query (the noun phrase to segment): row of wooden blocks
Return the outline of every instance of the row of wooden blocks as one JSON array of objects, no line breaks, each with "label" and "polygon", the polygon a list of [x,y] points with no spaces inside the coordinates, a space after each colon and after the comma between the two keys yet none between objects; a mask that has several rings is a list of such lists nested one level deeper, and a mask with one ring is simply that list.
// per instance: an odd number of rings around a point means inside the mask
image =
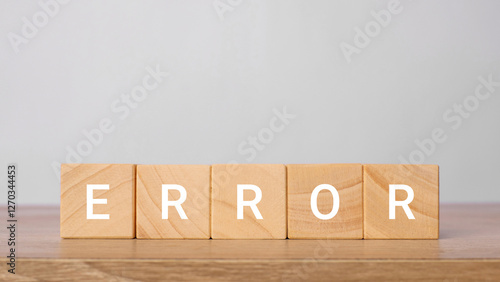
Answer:
[{"label": "row of wooden blocks", "polygon": [[439,235],[439,169],[437,165],[298,164],[291,165],[271,164],[166,165],[97,164],[63,164],[61,168],[61,238],[128,238],[151,239],[374,239],[437,239]]}]

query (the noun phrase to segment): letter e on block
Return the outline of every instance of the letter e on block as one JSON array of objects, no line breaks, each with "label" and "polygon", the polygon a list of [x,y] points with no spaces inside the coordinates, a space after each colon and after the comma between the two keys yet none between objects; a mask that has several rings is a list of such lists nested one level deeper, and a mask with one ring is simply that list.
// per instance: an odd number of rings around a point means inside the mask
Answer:
[{"label": "letter e on block", "polygon": [[61,219],[60,230],[62,238],[135,238],[135,165],[129,164],[61,164],[61,200],[60,215]]}]

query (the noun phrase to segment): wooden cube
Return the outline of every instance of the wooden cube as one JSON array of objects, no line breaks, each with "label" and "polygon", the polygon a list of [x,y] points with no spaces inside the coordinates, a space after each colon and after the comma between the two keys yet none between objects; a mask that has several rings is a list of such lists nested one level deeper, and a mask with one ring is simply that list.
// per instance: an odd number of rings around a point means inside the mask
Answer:
[{"label": "wooden cube", "polygon": [[162,239],[210,239],[210,165],[138,165],[137,170],[137,238]]},{"label": "wooden cube", "polygon": [[286,239],[286,176],[285,166],[280,164],[229,164],[225,165],[212,165],[212,211],[211,216],[212,238],[217,239]]},{"label": "wooden cube", "polygon": [[129,164],[61,164],[61,183],[60,230],[62,238],[135,238],[135,165]]},{"label": "wooden cube", "polygon": [[438,239],[439,235],[439,167],[435,165],[364,165],[363,183],[364,187],[364,239]]},{"label": "wooden cube", "polygon": [[287,165],[288,215],[288,238],[293,239],[363,239],[363,233],[362,164],[297,164],[295,165]]}]

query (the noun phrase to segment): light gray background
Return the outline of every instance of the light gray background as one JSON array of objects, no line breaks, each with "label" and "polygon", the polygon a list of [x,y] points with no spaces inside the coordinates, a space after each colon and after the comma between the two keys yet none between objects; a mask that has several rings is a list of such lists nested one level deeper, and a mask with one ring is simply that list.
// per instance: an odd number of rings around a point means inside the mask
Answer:
[{"label": "light gray background", "polygon": [[[441,165],[441,202],[481,202],[500,201],[498,178],[500,151],[500,87],[487,99],[454,131],[442,114],[474,93],[480,76],[500,81],[500,1],[401,1],[402,11],[348,63],[340,48],[342,42],[354,45],[355,27],[364,28],[373,18],[371,12],[386,9],[389,1],[243,1],[219,18],[212,1],[74,1],[61,7],[57,14],[16,52],[9,40],[9,33],[21,34],[23,16],[30,20],[41,8],[36,1],[0,1],[0,159],[1,201],[6,199],[6,163],[15,162],[19,165],[19,195],[21,204],[59,204],[59,180],[51,165],[55,162],[65,162],[67,146],[74,147],[85,138],[81,131],[95,129],[102,118],[110,118],[116,127],[82,161],[88,163],[196,164],[225,163],[229,161],[261,163],[400,163],[399,155],[407,158],[417,147],[414,140],[430,139],[433,129],[442,128],[448,138],[425,158],[425,163]],[[122,121],[110,107],[122,93],[130,93],[147,73],[146,68],[157,66],[171,75]],[[273,108],[297,115],[283,131],[275,133],[273,140],[250,161],[247,155],[238,153],[238,146],[250,136],[255,136],[267,126],[274,115]]]}]

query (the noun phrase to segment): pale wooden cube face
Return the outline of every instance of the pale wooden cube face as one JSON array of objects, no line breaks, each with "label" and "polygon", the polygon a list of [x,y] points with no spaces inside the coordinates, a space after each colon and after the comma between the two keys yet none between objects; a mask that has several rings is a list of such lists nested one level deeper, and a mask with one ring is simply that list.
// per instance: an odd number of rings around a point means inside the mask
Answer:
[{"label": "pale wooden cube face", "polygon": [[[293,239],[363,239],[363,212],[362,189],[362,164],[299,164],[297,165],[287,165],[288,213],[288,238]],[[317,188],[321,184],[331,185],[333,191]],[[311,195],[316,197],[316,211],[311,203]],[[334,198],[335,190],[338,194],[338,203]],[[325,216],[321,218],[316,216],[314,212]],[[315,189],[320,192],[313,195]],[[333,207],[338,204],[338,211]]]},{"label": "pale wooden cube face", "polygon": [[[152,239],[210,239],[210,165],[138,165],[137,170],[137,238]],[[185,194],[185,199],[180,205],[181,194]],[[181,212],[175,204],[179,201]]]},{"label": "pale wooden cube face", "polygon": [[[437,165],[364,165],[364,239],[437,239],[439,235],[439,169]],[[405,202],[411,193],[415,194],[412,201],[407,204],[408,208],[404,208],[401,202]],[[390,204],[390,199],[394,199],[396,204]],[[411,190],[404,186],[411,186]]]},{"label": "pale wooden cube face", "polygon": [[62,238],[135,238],[135,165],[127,164],[62,164],[61,169],[61,221],[60,230]]},{"label": "pale wooden cube face", "polygon": [[[137,234],[137,238],[178,239],[282,239],[287,238],[297,239],[439,239],[439,168],[435,165],[383,165],[327,164],[291,165],[257,165],[249,164],[231,165],[142,165],[138,166],[127,164],[62,164],[61,169],[61,238],[134,238]],[[171,202],[181,201],[184,196],[181,204],[170,206]],[[316,191],[318,187],[323,187],[321,192]]]},{"label": "pale wooden cube face", "polygon": [[[235,165],[230,164],[226,165],[212,165],[212,212],[211,216],[212,238],[217,239],[286,239],[286,174],[284,165],[276,164],[243,164]],[[262,198],[256,205],[261,219],[251,206],[241,205],[241,218],[238,220],[238,189],[242,197],[241,203],[254,201],[260,189]]]}]

